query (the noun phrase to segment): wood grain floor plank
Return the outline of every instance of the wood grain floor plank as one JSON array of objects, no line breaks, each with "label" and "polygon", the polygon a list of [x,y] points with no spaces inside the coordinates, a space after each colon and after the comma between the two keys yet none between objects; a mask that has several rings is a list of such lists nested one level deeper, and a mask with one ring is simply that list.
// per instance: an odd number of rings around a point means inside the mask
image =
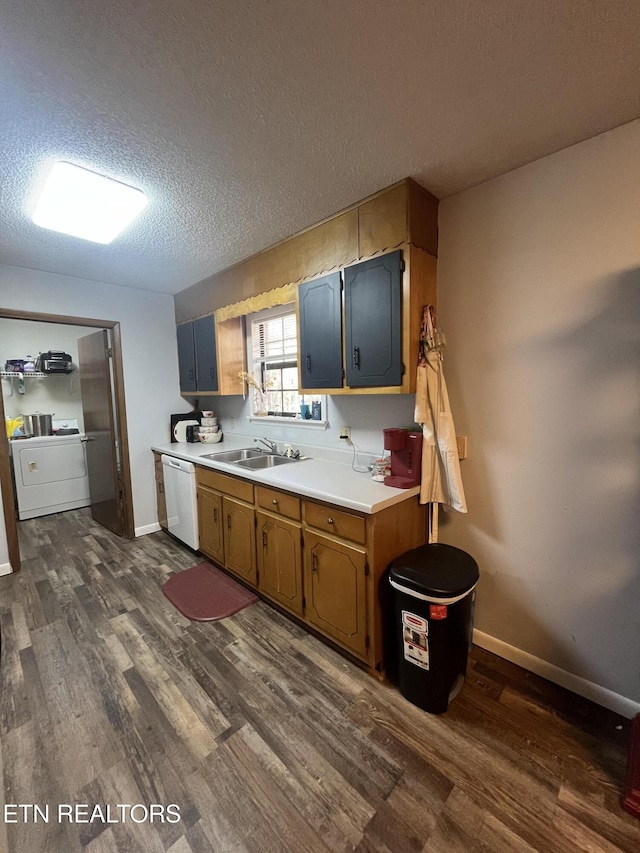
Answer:
[{"label": "wood grain floor plank", "polygon": [[22,650],[31,646],[31,640],[24,609],[22,602],[18,601],[14,601],[11,605],[11,617],[16,638],[16,646],[18,650]]},{"label": "wood grain floor plank", "polygon": [[328,853],[331,849],[325,844],[300,812],[274,781],[273,775],[257,760],[252,748],[254,743],[251,738],[243,736],[243,729],[225,742],[223,748],[227,764],[235,773],[239,783],[248,787],[252,794],[254,805],[259,809],[264,823],[269,825],[274,837],[278,839],[282,849],[295,849],[303,853]]},{"label": "wood grain floor plank", "polygon": [[466,685],[445,716],[427,715],[408,703],[391,686],[380,684],[263,601],[217,623],[192,623],[177,612],[161,591],[167,578],[201,560],[163,532],[131,540],[120,539],[94,522],[86,509],[20,523],[24,571],[0,580],[1,679],[0,730],[4,797],[7,802],[178,803],[182,820],[175,824],[6,824],[8,853],[163,853],[311,853],[320,852],[442,853],[575,853],[579,850],[632,853],[640,849],[640,824],[620,808],[620,788],[625,768],[627,722],[483,650],[473,649]]},{"label": "wood grain floor plank", "polygon": [[135,669],[139,672],[160,708],[168,723],[195,757],[202,759],[217,747],[215,738],[230,725],[221,715],[209,714],[206,725],[193,709],[192,703],[187,701],[181,692],[179,685],[173,683],[152,651],[135,628],[131,619],[131,614],[125,614],[111,620],[117,636],[135,663]]},{"label": "wood grain floor plank", "polygon": [[640,850],[640,822],[625,811],[621,810],[613,812],[607,807],[605,797],[599,798],[593,795],[586,797],[576,790],[564,784],[559,791],[558,803],[565,813],[569,814],[581,824],[595,832],[620,850],[636,853]]},{"label": "wood grain floor plank", "polygon": [[0,733],[5,733],[24,724],[31,718],[25,681],[20,656],[20,644],[14,620],[15,604],[9,609],[3,609],[0,613],[0,621],[4,627],[2,638],[2,655],[3,659],[2,686],[0,693]]}]

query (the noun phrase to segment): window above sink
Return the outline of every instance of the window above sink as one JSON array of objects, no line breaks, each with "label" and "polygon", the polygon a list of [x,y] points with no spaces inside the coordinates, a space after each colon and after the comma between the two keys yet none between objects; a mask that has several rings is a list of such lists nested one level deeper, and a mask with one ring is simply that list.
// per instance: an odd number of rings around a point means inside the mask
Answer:
[{"label": "window above sink", "polygon": [[326,425],[327,402],[325,396],[311,393],[304,395],[298,393],[299,382],[297,321],[294,302],[248,315],[246,319],[248,369],[246,379],[250,401],[250,420],[325,429]]}]

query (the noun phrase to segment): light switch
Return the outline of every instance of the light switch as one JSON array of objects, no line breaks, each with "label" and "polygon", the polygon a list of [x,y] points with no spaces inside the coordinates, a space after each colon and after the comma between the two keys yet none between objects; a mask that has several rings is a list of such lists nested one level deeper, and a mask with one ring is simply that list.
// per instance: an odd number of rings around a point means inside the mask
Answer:
[{"label": "light switch", "polygon": [[458,456],[459,461],[467,458],[467,436],[456,436],[456,440]]}]

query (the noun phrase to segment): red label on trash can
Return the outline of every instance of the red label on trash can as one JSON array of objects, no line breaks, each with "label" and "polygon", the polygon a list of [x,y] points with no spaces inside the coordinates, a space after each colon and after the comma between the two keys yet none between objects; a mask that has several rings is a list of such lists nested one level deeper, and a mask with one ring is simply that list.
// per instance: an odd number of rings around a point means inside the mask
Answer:
[{"label": "red label on trash can", "polygon": [[447,618],[447,605],[435,605],[431,604],[429,608],[430,615],[430,619],[435,620],[441,620]]}]

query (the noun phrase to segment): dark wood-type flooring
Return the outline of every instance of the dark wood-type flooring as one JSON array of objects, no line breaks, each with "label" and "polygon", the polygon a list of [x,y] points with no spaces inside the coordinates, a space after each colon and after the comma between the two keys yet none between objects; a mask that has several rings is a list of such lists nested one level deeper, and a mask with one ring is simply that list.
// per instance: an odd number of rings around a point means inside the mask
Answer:
[{"label": "dark wood-type flooring", "polygon": [[378,683],[262,602],[218,623],[189,623],[164,598],[160,587],[168,577],[200,560],[162,532],[131,541],[119,539],[93,523],[86,509],[20,523],[23,572],[0,580],[0,621],[2,640],[0,719],[5,801],[11,803],[59,804],[179,804],[182,818],[178,824],[93,824],[21,823],[3,826],[10,853],[108,853],[297,851],[426,851],[640,851],[640,823],[619,807],[625,766],[628,722],[481,650],[473,649],[466,685],[445,716],[433,717],[408,704],[393,688]]}]

